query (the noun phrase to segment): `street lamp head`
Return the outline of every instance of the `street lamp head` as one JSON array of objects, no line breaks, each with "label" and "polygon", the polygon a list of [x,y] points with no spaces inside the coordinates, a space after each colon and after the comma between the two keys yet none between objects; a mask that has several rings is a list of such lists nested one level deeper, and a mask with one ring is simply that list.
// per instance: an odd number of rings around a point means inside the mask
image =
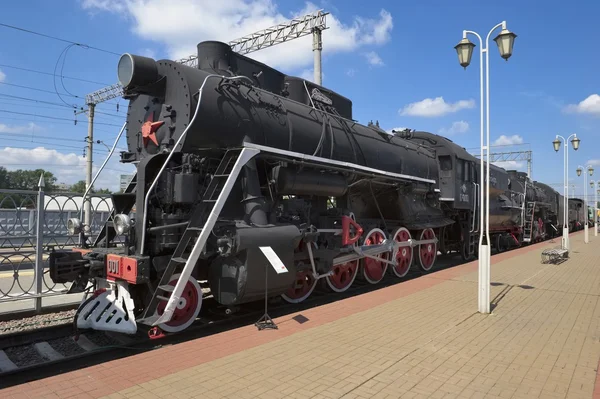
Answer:
[{"label": "street lamp head", "polygon": [[578,150],[580,143],[580,139],[575,136],[571,141],[572,145],[574,149],[574,150]]},{"label": "street lamp head", "polygon": [[464,37],[454,48],[456,49],[458,56],[460,65],[465,69],[470,64],[473,51],[473,49],[476,45],[474,43],[470,42],[468,38]]},{"label": "street lamp head", "polygon": [[557,153],[559,151],[561,143],[559,139],[558,138],[554,138],[556,139],[552,142],[554,147],[554,149]]},{"label": "street lamp head", "polygon": [[581,176],[582,172],[582,169],[578,167],[576,171],[577,172],[577,176]]},{"label": "street lamp head", "polygon": [[591,166],[589,166],[588,169],[589,175],[592,176],[594,171],[593,167]]},{"label": "street lamp head", "polygon": [[500,53],[501,57],[507,61],[511,57],[514,43],[514,39],[518,36],[507,29],[503,29],[494,40],[498,46]]},{"label": "street lamp head", "polygon": [[590,187],[593,188],[594,188],[594,182],[592,181],[590,181]]}]

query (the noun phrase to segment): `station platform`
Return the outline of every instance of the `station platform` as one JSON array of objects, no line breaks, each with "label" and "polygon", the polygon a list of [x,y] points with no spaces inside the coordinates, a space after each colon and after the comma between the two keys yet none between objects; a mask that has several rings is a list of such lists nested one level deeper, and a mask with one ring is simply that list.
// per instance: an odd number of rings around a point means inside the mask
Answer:
[{"label": "station platform", "polygon": [[371,292],[275,319],[280,329],[259,331],[252,325],[5,389],[0,394],[1,398],[91,398],[334,398],[600,398],[600,263],[599,238],[591,236],[589,245],[583,243],[583,233],[571,234],[571,257],[562,264],[541,264],[541,250],[558,246],[561,238],[492,256],[492,315],[477,313],[477,261],[430,274]]}]

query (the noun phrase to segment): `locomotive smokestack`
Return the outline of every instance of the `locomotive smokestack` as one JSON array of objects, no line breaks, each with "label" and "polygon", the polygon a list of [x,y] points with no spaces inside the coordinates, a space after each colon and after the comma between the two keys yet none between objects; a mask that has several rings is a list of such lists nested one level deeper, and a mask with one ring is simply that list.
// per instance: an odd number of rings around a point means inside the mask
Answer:
[{"label": "locomotive smokestack", "polygon": [[228,44],[216,41],[207,41],[197,44],[198,69],[211,70],[220,75],[229,75],[231,72],[232,49]]},{"label": "locomotive smokestack", "polygon": [[126,53],[121,56],[118,65],[118,80],[125,90],[137,87],[150,85],[156,82],[159,78],[158,69],[155,60],[150,58]]}]

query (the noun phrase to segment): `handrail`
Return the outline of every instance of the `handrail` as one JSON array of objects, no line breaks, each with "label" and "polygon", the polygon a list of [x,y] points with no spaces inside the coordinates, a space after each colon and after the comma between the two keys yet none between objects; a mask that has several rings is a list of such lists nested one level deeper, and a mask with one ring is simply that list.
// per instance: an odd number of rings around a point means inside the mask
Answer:
[{"label": "handrail", "polygon": [[522,212],[521,213],[521,228],[523,228],[525,223],[525,212],[527,200],[526,199],[527,185],[527,181],[525,181],[524,186],[523,200],[521,208]]},{"label": "handrail", "polygon": [[473,210],[472,224],[470,232],[471,233],[475,232],[475,227],[476,223],[475,223],[477,212],[477,203],[479,196],[479,191],[478,184],[474,182],[472,182],[472,183],[474,187],[474,196],[473,201],[474,205]]},{"label": "handrail", "polygon": [[253,83],[251,79],[245,76],[237,76],[229,77],[213,74],[209,74],[204,80],[198,91],[198,99],[195,111],[193,116],[189,123],[180,136],[170,152],[162,166],[145,195],[143,216],[142,223],[142,231],[140,251],[140,255],[143,255],[145,247],[146,228],[148,203],[150,195],[157,183],[160,177],[177,148],[195,121],[199,111],[202,97],[202,92],[205,85],[209,78],[218,78],[226,80],[232,80],[245,79]]}]

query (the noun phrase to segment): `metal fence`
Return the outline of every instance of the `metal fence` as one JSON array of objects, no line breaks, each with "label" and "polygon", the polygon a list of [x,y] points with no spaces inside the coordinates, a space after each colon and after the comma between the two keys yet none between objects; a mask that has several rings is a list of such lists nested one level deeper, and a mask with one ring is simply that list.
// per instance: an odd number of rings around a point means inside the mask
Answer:
[{"label": "metal fence", "polygon": [[[40,311],[43,297],[64,294],[69,289],[68,285],[53,283],[48,274],[48,254],[52,248],[59,249],[68,248],[78,244],[79,236],[69,234],[67,230],[67,222],[69,218],[80,217],[80,212],[83,202],[82,194],[72,193],[45,193],[41,187],[38,191],[0,190],[0,304],[4,302],[27,299],[35,299],[35,310]],[[86,235],[94,240],[112,213],[112,201],[110,195],[91,194],[90,198],[91,204],[91,226],[86,229]],[[118,237],[114,241],[118,241],[122,238]]]}]

